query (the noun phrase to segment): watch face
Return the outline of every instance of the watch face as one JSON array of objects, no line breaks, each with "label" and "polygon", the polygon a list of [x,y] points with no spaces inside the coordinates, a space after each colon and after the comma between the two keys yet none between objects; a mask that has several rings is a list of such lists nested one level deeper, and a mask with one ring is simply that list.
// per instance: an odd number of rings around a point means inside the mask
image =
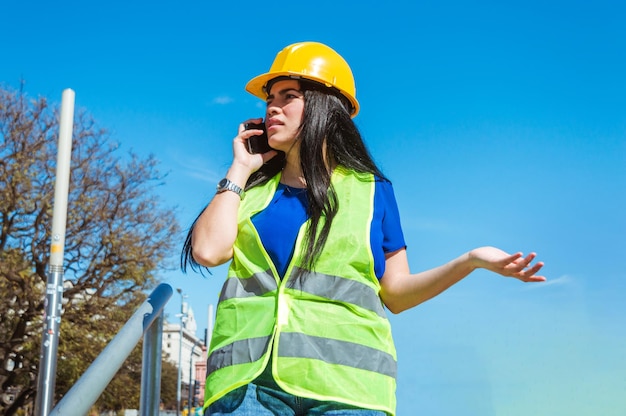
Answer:
[{"label": "watch face", "polygon": [[237,185],[226,178],[222,178],[224,179],[221,179],[216,187],[216,191],[217,193],[221,193],[227,191],[232,191],[236,193],[242,200],[244,194],[243,189],[242,189]]}]

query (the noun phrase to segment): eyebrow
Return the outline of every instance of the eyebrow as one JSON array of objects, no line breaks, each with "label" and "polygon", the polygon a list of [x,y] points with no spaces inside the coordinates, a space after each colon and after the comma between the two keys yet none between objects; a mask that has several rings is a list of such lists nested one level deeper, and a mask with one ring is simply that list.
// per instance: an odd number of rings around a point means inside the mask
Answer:
[{"label": "eyebrow", "polygon": [[[277,94],[278,95],[283,95],[289,92],[290,91],[294,91],[300,93],[298,94],[302,94],[302,91],[296,88],[290,87],[283,89],[278,91]],[[267,98],[269,99],[270,98],[275,96],[276,94],[268,94]]]}]

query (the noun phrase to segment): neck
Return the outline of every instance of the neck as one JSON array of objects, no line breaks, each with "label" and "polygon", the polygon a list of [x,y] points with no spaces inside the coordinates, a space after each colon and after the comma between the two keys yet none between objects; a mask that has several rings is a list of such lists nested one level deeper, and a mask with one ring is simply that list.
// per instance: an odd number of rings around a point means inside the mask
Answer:
[{"label": "neck", "polygon": [[[297,148],[293,152],[290,150],[286,155],[285,165],[282,171],[280,182],[291,187],[300,188],[306,188],[307,184],[302,172],[299,156],[299,149]],[[334,163],[331,167],[327,166],[330,173],[334,170]]]},{"label": "neck", "polygon": [[286,163],[283,169],[281,177],[280,182],[291,187],[302,188],[306,188],[306,182],[303,176],[300,166],[299,162],[292,160],[294,159],[287,158]]}]

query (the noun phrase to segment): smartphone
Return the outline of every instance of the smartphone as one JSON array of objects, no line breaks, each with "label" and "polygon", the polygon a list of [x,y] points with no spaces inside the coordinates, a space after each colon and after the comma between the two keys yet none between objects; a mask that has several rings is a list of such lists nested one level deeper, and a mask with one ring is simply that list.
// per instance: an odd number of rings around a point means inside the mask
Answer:
[{"label": "smartphone", "polygon": [[256,129],[263,130],[263,133],[259,135],[251,136],[247,141],[248,152],[252,154],[261,153],[265,153],[272,150],[268,143],[268,139],[264,123],[257,124],[255,123],[246,123],[244,126],[246,130],[252,129]]}]

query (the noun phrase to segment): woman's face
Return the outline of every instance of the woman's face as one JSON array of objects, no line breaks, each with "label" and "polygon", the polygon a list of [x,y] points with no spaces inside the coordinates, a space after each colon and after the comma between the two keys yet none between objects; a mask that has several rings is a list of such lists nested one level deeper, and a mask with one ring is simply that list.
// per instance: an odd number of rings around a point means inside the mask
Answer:
[{"label": "woman's face", "polygon": [[304,108],[304,94],[300,89],[300,83],[296,80],[282,80],[274,83],[271,87],[266,101],[267,105],[266,110],[266,127],[270,146],[275,149],[288,153],[294,145],[301,125]]}]

